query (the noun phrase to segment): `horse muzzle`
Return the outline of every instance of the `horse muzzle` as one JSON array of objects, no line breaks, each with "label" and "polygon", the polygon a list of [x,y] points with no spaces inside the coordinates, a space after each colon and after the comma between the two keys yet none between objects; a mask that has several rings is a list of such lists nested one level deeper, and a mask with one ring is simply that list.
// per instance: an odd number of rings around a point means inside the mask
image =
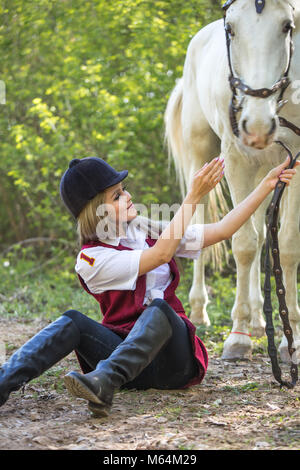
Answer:
[{"label": "horse muzzle", "polygon": [[244,145],[261,150],[272,144],[274,142],[278,125],[276,119],[272,118],[270,121],[270,126],[264,125],[256,125],[253,129],[247,119],[243,119],[242,122],[240,136]]}]

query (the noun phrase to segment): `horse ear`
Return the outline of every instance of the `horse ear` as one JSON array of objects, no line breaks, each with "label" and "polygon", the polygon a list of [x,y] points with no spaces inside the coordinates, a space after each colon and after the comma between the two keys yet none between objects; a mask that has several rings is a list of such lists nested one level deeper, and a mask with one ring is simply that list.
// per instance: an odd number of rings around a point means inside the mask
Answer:
[{"label": "horse ear", "polygon": [[263,10],[265,6],[265,0],[256,0],[255,2],[256,10],[258,14],[262,13]]}]

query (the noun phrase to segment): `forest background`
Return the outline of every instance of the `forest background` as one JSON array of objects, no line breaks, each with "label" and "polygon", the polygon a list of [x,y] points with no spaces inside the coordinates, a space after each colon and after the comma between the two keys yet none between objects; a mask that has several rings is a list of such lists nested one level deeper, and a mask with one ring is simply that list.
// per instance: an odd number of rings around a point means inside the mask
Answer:
[{"label": "forest background", "polygon": [[[209,0],[173,1],[129,0],[110,1],[98,0],[64,0],[60,1],[38,0],[15,0],[11,2],[3,0],[0,6],[0,20],[1,80],[5,87],[5,100],[0,106],[0,248],[1,252],[0,273],[2,277],[0,313],[18,315],[57,315],[66,308],[82,306],[85,313],[94,312],[96,306],[89,307],[89,298],[80,291],[80,302],[73,305],[79,285],[74,269],[74,263],[78,247],[75,222],[62,204],[59,193],[59,181],[71,159],[92,156],[104,158],[117,169],[128,169],[127,186],[135,201],[150,208],[151,204],[180,203],[181,196],[173,164],[169,167],[167,150],[164,144],[164,113],[171,91],[182,74],[186,50],[191,39],[202,26],[222,16],[220,2]],[[185,270],[181,285],[184,305],[188,307],[188,292],[192,277],[192,262],[184,260]],[[234,262],[225,268],[234,275]]]},{"label": "forest background", "polygon": [[0,20],[1,79],[5,82],[6,102],[1,105],[0,130],[0,188],[1,247],[32,237],[49,237],[74,241],[74,223],[61,203],[58,190],[61,177],[71,159],[92,156],[102,157],[118,169],[126,168],[130,171],[128,181],[132,193],[142,204],[179,202],[181,198],[173,173],[168,172],[167,154],[163,140],[163,116],[169,96],[177,78],[181,77],[187,46],[194,34],[205,24],[222,15],[219,3],[206,0],[184,2],[180,0],[164,1],[136,0],[107,1],[101,0],[66,0],[60,1],[38,0],[1,1]]}]

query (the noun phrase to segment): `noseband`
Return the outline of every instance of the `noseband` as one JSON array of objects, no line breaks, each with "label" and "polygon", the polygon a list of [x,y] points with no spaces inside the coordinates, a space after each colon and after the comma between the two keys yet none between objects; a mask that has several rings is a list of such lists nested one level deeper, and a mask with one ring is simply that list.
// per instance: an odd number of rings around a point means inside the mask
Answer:
[{"label": "noseband", "polygon": [[[266,332],[268,340],[268,351],[272,366],[272,371],[275,378],[281,386],[292,388],[296,385],[298,378],[298,372],[297,361],[293,361],[293,355],[296,351],[293,345],[293,334],[289,319],[288,310],[285,299],[285,290],[282,278],[282,269],[280,263],[278,237],[278,226],[279,204],[286,184],[279,181],[275,188],[272,200],[267,210],[267,225],[265,267],[264,300],[264,304],[263,308],[266,319]],[[236,137],[240,137],[236,115],[242,108],[242,103],[245,95],[261,98],[267,98],[280,90],[280,94],[277,103],[277,113],[287,101],[283,101],[283,94],[290,84],[289,73],[293,52],[292,29],[290,32],[290,47],[289,62],[287,68],[282,77],[275,83],[271,89],[265,88],[255,90],[248,86],[240,79],[234,75],[231,59],[230,48],[231,43],[229,30],[226,27],[226,13],[228,9],[236,0],[228,0],[223,6],[228,62],[230,71],[229,82],[232,92],[232,97],[229,110],[230,121],[233,132]],[[279,306],[279,313],[282,321],[284,333],[288,343],[288,349],[291,360],[291,369],[290,367],[291,382],[283,380],[277,358],[277,351],[274,339],[274,328],[272,315],[273,311],[271,299],[271,284],[270,249],[271,249],[273,260],[273,269],[276,285],[276,290]],[[279,117],[280,126],[287,127],[300,136],[300,128],[283,118]],[[287,146],[280,141],[275,142],[281,145],[288,153],[290,160],[289,168],[293,168],[297,159],[300,155],[300,151],[294,158]],[[261,14],[265,6],[265,0],[255,0],[256,13]],[[238,103],[237,89],[242,93],[243,97],[240,103]]]}]

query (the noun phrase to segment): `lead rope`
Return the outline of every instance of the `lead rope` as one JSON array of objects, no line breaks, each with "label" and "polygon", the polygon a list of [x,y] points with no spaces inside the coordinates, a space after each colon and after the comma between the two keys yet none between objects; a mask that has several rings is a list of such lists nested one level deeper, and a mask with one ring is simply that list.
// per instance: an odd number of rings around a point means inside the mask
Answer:
[{"label": "lead rope", "polygon": [[[266,332],[268,340],[268,353],[271,360],[272,370],[274,376],[281,386],[292,388],[296,385],[298,378],[298,365],[293,361],[293,356],[296,350],[293,346],[293,334],[289,319],[289,314],[285,298],[285,289],[283,284],[278,241],[278,218],[280,201],[284,191],[286,183],[279,181],[275,188],[272,200],[267,210],[267,227],[266,244],[265,267],[264,300],[264,304],[263,309],[266,320]],[[271,297],[271,278],[270,255],[270,245],[272,250],[273,262],[273,273],[275,277],[277,298],[279,303],[279,312],[283,326],[283,330],[288,343],[288,349],[291,360],[291,364],[290,373],[292,381],[290,382],[282,380],[281,370],[277,358],[277,351],[274,338],[274,328],[272,315],[273,311]],[[282,146],[288,153],[290,160],[289,169],[293,168],[300,153],[300,151],[294,159],[291,152],[280,140],[275,142]]]}]

